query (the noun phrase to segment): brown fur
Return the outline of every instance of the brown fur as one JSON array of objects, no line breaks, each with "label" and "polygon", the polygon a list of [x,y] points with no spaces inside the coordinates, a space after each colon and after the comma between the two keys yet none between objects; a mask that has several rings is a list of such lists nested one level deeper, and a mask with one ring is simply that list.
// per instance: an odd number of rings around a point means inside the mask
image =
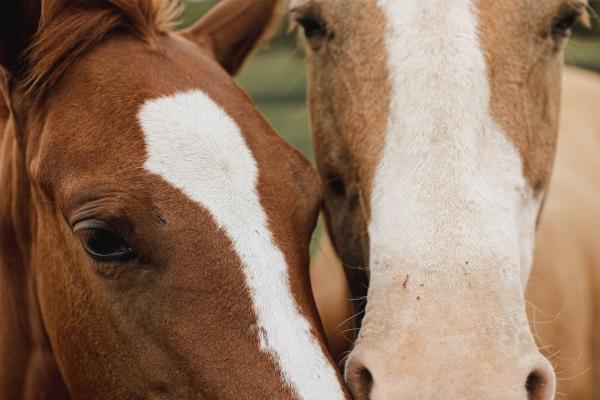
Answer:
[{"label": "brown fur", "polygon": [[[273,33],[278,26],[279,17],[283,12],[285,1],[275,0],[248,0],[243,3],[233,5],[225,2],[216,6],[203,20],[199,25],[185,34],[195,41],[199,40],[205,42],[207,47],[212,51],[215,58],[220,61],[226,70],[233,74],[238,72],[246,58],[246,54]],[[256,21],[251,31],[242,26],[237,27],[234,21],[242,15],[250,20]],[[225,31],[221,28],[228,23],[232,28]],[[227,43],[235,43],[235,46],[228,46]]]},{"label": "brown fur", "polygon": [[63,1],[47,1],[42,11],[39,28],[25,56],[25,77],[23,81],[26,91],[37,98],[41,98],[62,76],[69,67],[87,51],[94,47],[113,31],[127,31],[135,35],[140,39],[149,43],[156,41],[158,34],[170,32],[178,13],[177,1],[167,2],[160,0],[138,0],[134,1],[118,0],[95,1],[95,7],[74,7],[71,3],[67,7]]},{"label": "brown fur", "polygon": [[[33,44],[17,56],[22,60],[28,54],[26,69],[6,52],[0,62],[11,75],[2,87],[11,113],[0,113],[0,182],[6,189],[0,197],[0,399],[135,399],[139,398],[214,399],[294,398],[272,358],[260,349],[254,313],[239,260],[230,241],[206,209],[160,178],[143,168],[146,156],[143,133],[137,120],[137,111],[146,100],[192,89],[202,90],[224,109],[239,126],[260,170],[257,190],[276,244],[286,257],[293,296],[317,337],[322,337],[308,279],[308,246],[320,202],[320,183],[307,161],[273,132],[272,128],[205,45],[209,39],[199,36],[194,43],[178,33],[161,33],[164,19],[152,11],[157,3],[143,0],[135,2],[72,2],[45,16],[39,35],[31,36],[25,28],[21,34]],[[124,263],[94,261],[85,253],[73,226],[76,220],[90,218],[90,212],[128,237],[140,254],[135,260]],[[232,22],[237,35],[246,27],[252,33],[257,21],[239,14]],[[49,36],[72,28],[78,36],[60,41]],[[86,18],[93,14],[107,16],[108,20],[90,19],[100,24],[96,33]],[[26,87],[46,91],[43,98],[25,91]],[[226,0],[227,7],[234,9],[246,0]],[[0,27],[0,44],[13,33]],[[30,75],[38,78],[33,87],[24,84]],[[244,57],[236,51],[236,63]],[[221,42],[223,48],[237,44]],[[65,23],[78,21],[74,28]]]}]

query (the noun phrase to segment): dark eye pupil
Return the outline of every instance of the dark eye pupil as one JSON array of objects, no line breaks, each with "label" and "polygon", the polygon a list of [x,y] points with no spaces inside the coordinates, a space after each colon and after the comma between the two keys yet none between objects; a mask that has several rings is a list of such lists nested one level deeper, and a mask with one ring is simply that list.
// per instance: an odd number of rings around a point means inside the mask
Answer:
[{"label": "dark eye pupil", "polygon": [[116,253],[121,252],[126,250],[126,249],[116,236],[104,231],[95,231],[89,238],[86,243],[87,247],[95,253],[103,255]]},{"label": "dark eye pupil", "polygon": [[128,246],[122,238],[115,234],[107,230],[99,229],[90,229],[82,232],[82,242],[85,249],[90,256],[101,261],[122,261],[133,257],[135,252]]},{"label": "dark eye pupil", "polygon": [[312,18],[298,18],[298,23],[303,27],[306,38],[311,38],[319,36],[326,36],[327,32],[327,28],[323,22]]},{"label": "dark eye pupil", "polygon": [[345,197],[346,193],[346,186],[344,180],[338,176],[330,176],[328,180],[327,181],[327,187],[332,193],[333,194],[339,197]]},{"label": "dark eye pupil", "polygon": [[568,35],[580,16],[578,12],[577,14],[572,14],[562,18],[553,26],[552,31],[553,36],[563,37]]}]

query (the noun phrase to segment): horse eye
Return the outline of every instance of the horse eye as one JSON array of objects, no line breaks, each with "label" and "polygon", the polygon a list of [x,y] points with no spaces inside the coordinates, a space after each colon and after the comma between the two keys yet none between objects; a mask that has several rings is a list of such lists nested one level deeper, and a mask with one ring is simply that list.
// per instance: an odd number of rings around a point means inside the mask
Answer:
[{"label": "horse eye", "polygon": [[567,15],[562,16],[554,22],[551,31],[552,36],[559,39],[567,37],[571,34],[571,30],[582,15],[582,12],[579,10],[571,10]]},{"label": "horse eye", "polygon": [[305,36],[309,39],[317,37],[328,37],[328,32],[326,24],[322,20],[317,17],[311,16],[299,16],[295,18],[297,23],[302,26]]},{"label": "horse eye", "polygon": [[126,261],[136,257],[136,252],[127,244],[126,240],[110,230],[102,228],[91,228],[89,229],[84,229],[78,232],[83,246],[88,255],[97,260],[105,262],[112,261]]},{"label": "horse eye", "polygon": [[326,187],[329,192],[338,197],[342,198],[346,196],[346,185],[343,178],[337,174],[327,174]]}]

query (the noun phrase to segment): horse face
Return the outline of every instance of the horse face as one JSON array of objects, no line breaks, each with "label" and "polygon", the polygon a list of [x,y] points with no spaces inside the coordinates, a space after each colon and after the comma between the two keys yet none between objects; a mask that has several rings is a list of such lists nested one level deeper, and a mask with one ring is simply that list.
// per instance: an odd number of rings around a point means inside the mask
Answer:
[{"label": "horse face", "polygon": [[[320,181],[306,160],[277,136],[227,71],[235,71],[241,62],[240,39],[252,35],[239,29],[257,20],[237,20],[228,25],[217,22],[243,5],[228,1],[185,35],[171,33],[159,34],[151,45],[129,35],[112,35],[75,62],[42,102],[43,110],[27,110],[25,97],[15,100],[15,114],[27,132],[27,167],[31,180],[34,229],[30,264],[44,329],[70,395],[85,398],[316,398],[319,394],[332,399],[344,399],[344,391],[323,347],[308,283],[308,246],[320,203]],[[223,33],[217,27],[235,27],[235,32]]]},{"label": "horse face", "polygon": [[494,2],[490,1],[343,1],[297,0],[292,5],[292,13],[305,32],[308,54],[310,103],[317,160],[321,176],[327,184],[325,199],[329,228],[356,297],[360,298],[366,280],[369,284],[366,311],[358,339],[346,365],[346,377],[358,399],[377,399],[403,397],[428,398],[552,398],[555,378],[549,363],[539,355],[526,321],[524,293],[531,267],[535,226],[551,168],[557,130],[563,47],[572,25],[584,13],[584,2],[559,0]]},{"label": "horse face", "polygon": [[[121,60],[118,65],[127,65],[138,43],[102,47],[72,71],[82,84],[68,82],[50,100],[38,162],[31,167],[34,178],[56,201],[51,206],[40,192],[37,198],[40,239],[32,263],[39,267],[40,301],[50,338],[74,393],[87,393],[94,388],[105,393],[105,385],[149,393],[156,387],[182,397],[203,393],[220,398],[228,387],[256,396],[292,397],[292,391],[281,383],[279,366],[263,347],[278,354],[291,339],[276,336],[278,325],[285,322],[287,313],[300,319],[299,326],[290,325],[290,336],[297,334],[319,349],[310,327],[317,322],[299,311],[312,309],[306,285],[308,245],[319,205],[319,185],[307,162],[274,134],[230,77],[210,64],[188,70],[142,56],[143,64],[130,64],[134,72],[121,81],[117,68],[106,75],[118,78],[94,83],[102,96],[90,96],[89,85],[95,75],[106,72],[101,60]],[[118,363],[131,372],[98,386],[97,372],[109,373],[97,363],[99,350],[103,359],[120,354]],[[179,82],[148,89],[147,76],[163,80],[170,76],[212,77],[209,85],[196,78],[192,84]],[[244,368],[233,368],[250,358],[262,366],[251,374]],[[80,373],[82,358],[100,370],[88,375]],[[132,389],[130,382],[146,382],[150,386]],[[143,87],[145,93],[138,95],[137,87]],[[183,64],[193,64],[189,55]],[[105,368],[116,368],[112,361]]]}]

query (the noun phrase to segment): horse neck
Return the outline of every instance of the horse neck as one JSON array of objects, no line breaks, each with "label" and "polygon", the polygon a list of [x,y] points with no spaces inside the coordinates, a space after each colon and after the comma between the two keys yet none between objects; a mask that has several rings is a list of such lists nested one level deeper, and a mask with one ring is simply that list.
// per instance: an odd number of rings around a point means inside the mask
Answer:
[{"label": "horse neck", "polygon": [[0,100],[0,179],[3,189],[0,199],[0,398],[54,398],[61,399],[67,396],[48,341],[39,309],[35,286],[35,278],[29,264],[29,260],[31,252],[33,212],[30,190],[30,181],[27,173],[23,146],[17,138],[17,131],[13,118],[9,116],[8,109]]}]

